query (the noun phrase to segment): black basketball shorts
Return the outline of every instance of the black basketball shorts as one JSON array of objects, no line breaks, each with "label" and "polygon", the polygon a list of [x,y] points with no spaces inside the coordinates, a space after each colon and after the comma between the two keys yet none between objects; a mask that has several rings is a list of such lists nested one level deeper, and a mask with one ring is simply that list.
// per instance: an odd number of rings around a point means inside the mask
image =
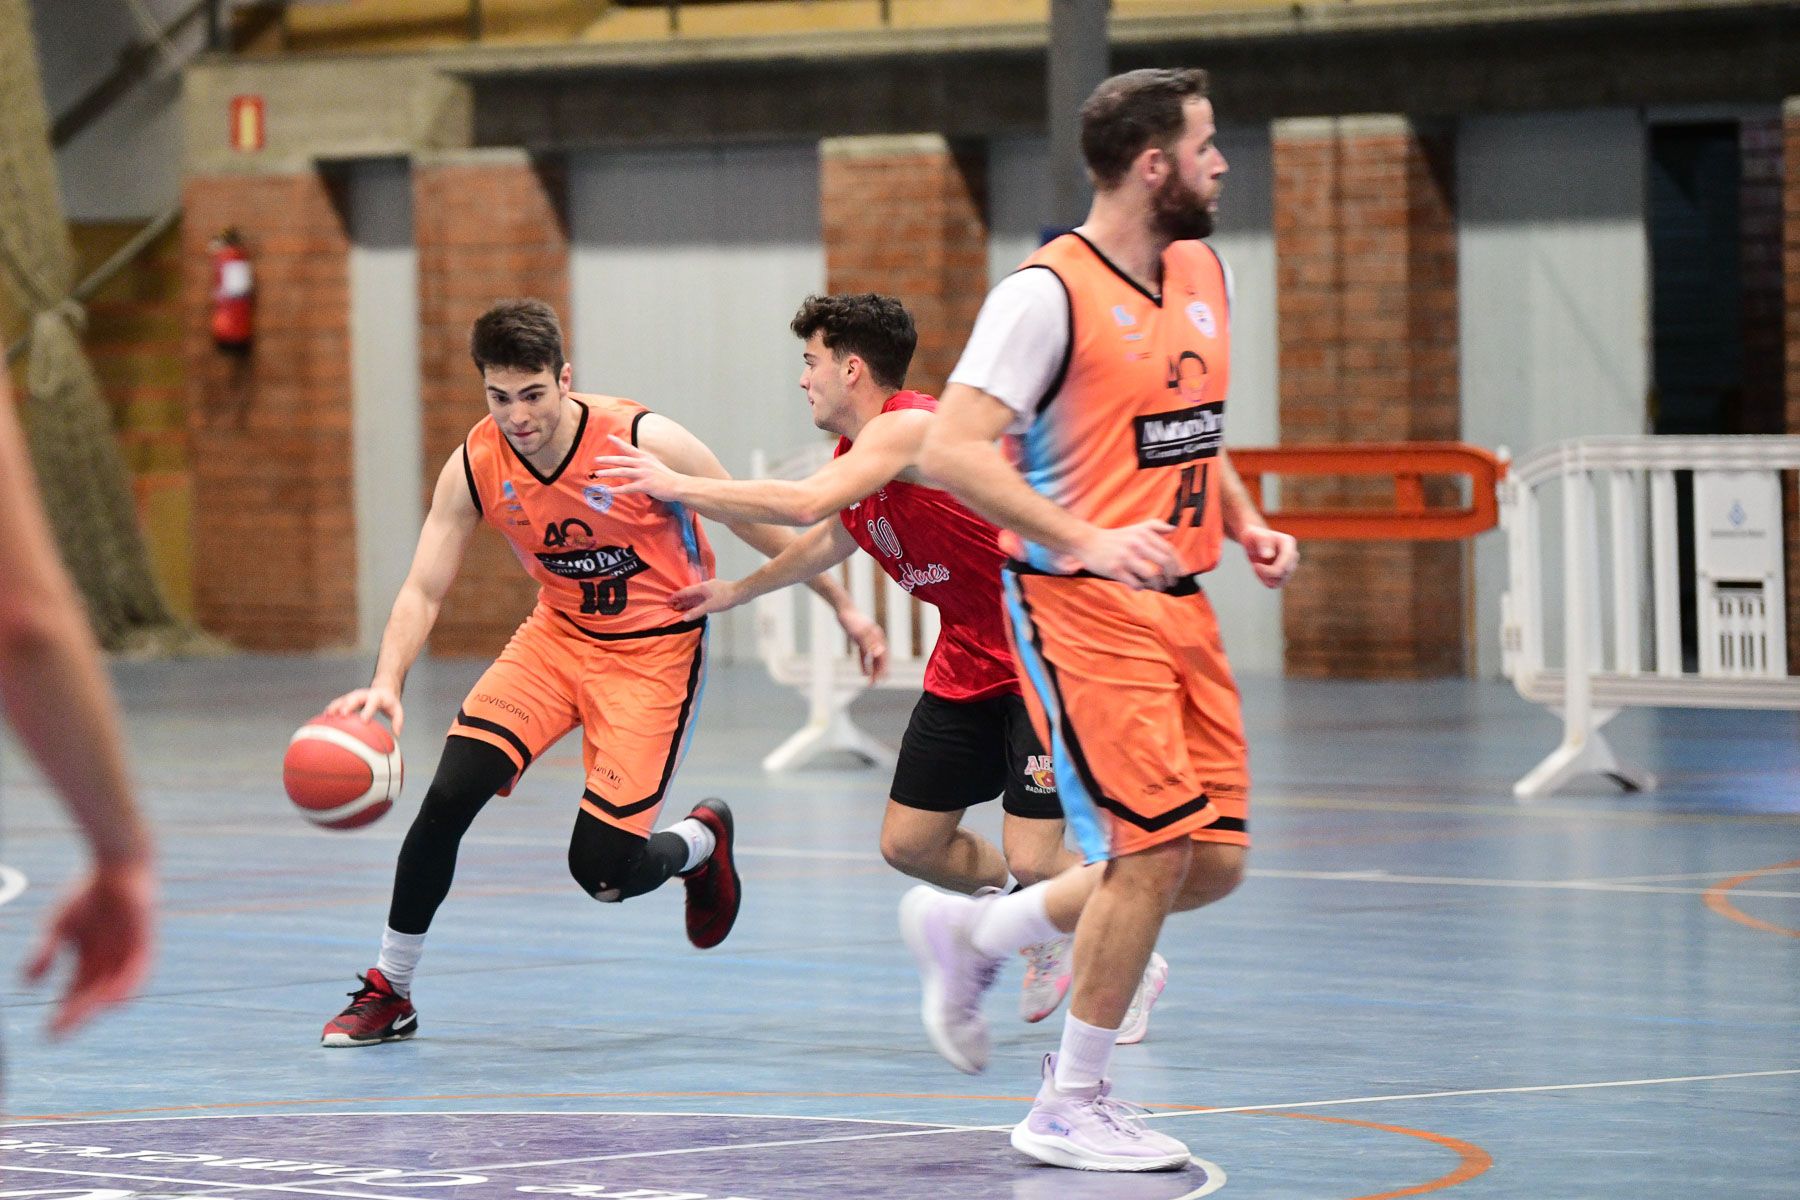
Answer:
[{"label": "black basketball shorts", "polygon": [[1057,819],[1063,816],[1054,785],[1051,758],[1038,741],[1022,699],[1016,693],[975,701],[953,701],[926,692],[916,705],[903,738],[891,791],[892,799],[906,807],[935,812],[958,811],[1003,795],[1004,812],[1026,818]]}]

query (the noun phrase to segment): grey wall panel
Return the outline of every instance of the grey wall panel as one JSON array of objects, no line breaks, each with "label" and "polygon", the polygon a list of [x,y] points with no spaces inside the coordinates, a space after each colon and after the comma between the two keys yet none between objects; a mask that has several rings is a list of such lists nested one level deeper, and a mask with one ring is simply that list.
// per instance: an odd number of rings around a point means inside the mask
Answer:
[{"label": "grey wall panel", "polygon": [[[411,172],[404,159],[357,163],[349,169],[351,246],[349,258],[352,356],[353,458],[357,547],[358,645],[367,651],[377,648],[390,608],[409,569],[413,537],[423,521],[425,465],[422,461],[417,256],[413,237]],[[441,464],[431,464],[432,479]]]},{"label": "grey wall panel", "polygon": [[[1480,118],[1464,121],[1457,132],[1463,437],[1478,446],[1509,448],[1515,456],[1557,439],[1587,434],[1638,433],[1646,430],[1649,377],[1649,270],[1645,215],[1646,132],[1641,115],[1632,110],[1595,110],[1578,113]],[[1501,533],[1483,534],[1476,546],[1477,668],[1486,676],[1499,671],[1498,599],[1505,586],[1506,556]],[[1554,621],[1561,572],[1552,569],[1545,577]],[[1553,564],[1558,553],[1552,512],[1545,549]]]},{"label": "grey wall panel", "polygon": [[[824,287],[817,148],[807,144],[622,153],[584,152],[570,159],[571,283],[570,342],[576,389],[628,396],[682,423],[710,446],[732,474],[747,474],[753,447],[778,456],[823,436],[812,426],[799,384],[800,347],[786,327],[803,297]],[[713,652],[738,659],[755,654],[748,609],[730,614],[714,626]],[[761,559],[714,523],[708,526],[723,576],[742,576]]]},{"label": "grey wall panel", "polygon": [[[1218,229],[1210,242],[1232,269],[1237,293],[1233,311],[1232,381],[1228,403],[1229,443],[1244,446],[1274,446],[1279,436],[1278,358],[1272,211],[1272,159],[1267,126],[1222,127],[1219,141],[1229,164]],[[1037,247],[1049,199],[1046,142],[1039,137],[994,140],[989,157],[990,276],[997,281]],[[1242,672],[1280,673],[1283,653],[1279,599],[1258,583],[1237,547],[1227,545],[1221,567],[1207,583],[1235,668]]]}]

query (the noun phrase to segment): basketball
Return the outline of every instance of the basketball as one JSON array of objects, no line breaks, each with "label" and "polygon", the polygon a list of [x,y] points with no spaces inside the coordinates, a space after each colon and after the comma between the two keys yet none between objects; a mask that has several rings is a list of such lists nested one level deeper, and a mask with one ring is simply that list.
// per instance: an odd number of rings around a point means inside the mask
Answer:
[{"label": "basketball", "polygon": [[385,814],[399,793],[403,776],[403,763],[395,739],[384,726],[355,715],[335,716],[323,713],[308,720],[291,738],[283,761],[283,782],[289,798],[304,817],[325,829],[344,830],[367,826]]}]

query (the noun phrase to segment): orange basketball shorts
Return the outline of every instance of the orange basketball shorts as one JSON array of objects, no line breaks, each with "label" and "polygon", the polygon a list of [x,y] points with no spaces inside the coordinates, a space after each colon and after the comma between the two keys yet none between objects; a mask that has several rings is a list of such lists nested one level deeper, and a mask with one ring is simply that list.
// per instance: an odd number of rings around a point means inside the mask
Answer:
[{"label": "orange basketball shorts", "polygon": [[1227,662],[1214,613],[1203,591],[1183,596],[1137,591],[1108,580],[1017,573],[1003,572],[1009,624],[1028,707],[1040,737],[1050,747],[1068,827],[1089,862],[1120,856],[1181,837],[1246,846],[1250,778],[1239,696]]},{"label": "orange basketball shorts", "polygon": [[565,616],[540,606],[533,611],[466,697],[449,733],[486,742],[512,757],[521,775],[538,756],[572,729],[581,727],[585,785],[580,807],[602,821],[648,837],[666,791],[691,737],[705,678],[706,634],[704,619],[645,633],[604,637],[577,627]]}]

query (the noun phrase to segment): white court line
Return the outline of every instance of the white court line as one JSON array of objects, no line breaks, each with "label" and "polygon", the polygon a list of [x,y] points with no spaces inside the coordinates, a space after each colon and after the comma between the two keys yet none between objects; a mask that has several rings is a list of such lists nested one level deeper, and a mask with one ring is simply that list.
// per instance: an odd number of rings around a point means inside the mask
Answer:
[{"label": "white court line", "polygon": [[[1377,869],[1356,871],[1320,871],[1273,869],[1251,869],[1246,874],[1262,877],[1340,882],[1552,890],[1604,892],[1635,894],[1705,895],[1713,888],[1665,886],[1600,880],[1515,880],[1475,877],[1400,875]],[[1800,891],[1782,891],[1739,888],[1732,891],[1732,896],[1756,896],[1787,899],[1800,898]]]},{"label": "white court line", "polygon": [[1709,871],[1678,874],[1606,877],[1595,881],[1610,883],[1640,883],[1673,882],[1687,880],[1721,880],[1752,872],[1775,874],[1800,871],[1800,865],[1772,867],[1763,866],[1748,868],[1743,871]]},{"label": "white court line", "polygon": [[1617,1088],[1780,1076],[1800,1075],[1800,1068],[1677,1077],[1668,1077],[1552,1085],[1540,1085],[1383,1095],[1287,1103],[1246,1105],[1179,1112],[1155,1112],[1146,1115],[1149,1119],[1323,1107],[1411,1100]]},{"label": "white court line", "polygon": [[0,906],[8,903],[26,890],[29,881],[23,873],[11,867],[0,865]]},{"label": "white court line", "polygon": [[38,1173],[82,1178],[111,1179],[229,1189],[286,1192],[312,1196],[338,1197],[342,1200],[416,1200],[416,1197],[364,1192],[339,1191],[322,1188],[310,1188],[294,1184],[227,1183],[208,1180],[198,1180],[93,1170],[25,1166],[9,1162],[6,1168],[8,1172]]},{"label": "white court line", "polygon": [[[1325,1100],[1188,1109],[1146,1114],[1146,1119],[1162,1119],[1441,1098],[1600,1089],[1777,1076],[1800,1075],[1800,1068],[1747,1072],[1550,1085],[1542,1085],[1367,1096]],[[983,1126],[960,1126],[820,1138],[631,1152],[560,1159],[442,1168],[443,1173],[484,1173],[505,1170],[667,1156],[712,1153],[740,1149],[756,1149],[921,1136],[949,1133],[1010,1130],[1014,1123]]]},{"label": "white court line", "polygon": [[458,1167],[442,1169],[445,1174],[477,1174],[519,1169],[660,1157],[667,1157],[762,1149],[941,1135],[951,1133],[1010,1130],[1014,1123],[992,1126],[949,1126],[849,1135],[686,1147],[495,1164],[482,1164],[465,1168]]}]

